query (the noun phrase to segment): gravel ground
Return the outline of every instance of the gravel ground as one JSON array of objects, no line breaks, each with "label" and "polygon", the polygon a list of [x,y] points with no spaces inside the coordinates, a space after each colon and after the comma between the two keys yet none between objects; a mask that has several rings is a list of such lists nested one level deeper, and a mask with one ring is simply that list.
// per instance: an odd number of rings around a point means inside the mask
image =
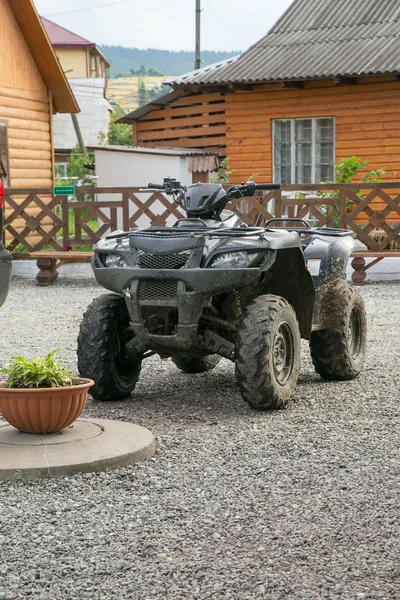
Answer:
[{"label": "gravel ground", "polygon": [[[235,383],[233,366],[224,360],[212,373],[188,376],[178,371],[171,362],[152,358],[145,365],[135,394],[129,401],[112,403],[88,402],[84,416],[129,420],[152,429],[157,439],[157,455],[149,462],[112,472],[33,482],[0,482],[0,600],[28,598],[44,600],[129,600],[171,599],[228,600],[400,599],[399,500],[399,366],[400,286],[394,283],[362,287],[369,315],[369,352],[365,370],[357,381],[340,383],[323,382],[313,371],[305,343],[298,392],[286,410],[272,413],[255,412],[242,401]],[[75,369],[76,336],[83,309],[101,290],[91,282],[76,283],[63,279],[51,288],[37,288],[32,280],[15,279],[8,301],[1,310],[1,364],[5,365],[14,353],[34,354],[61,347],[60,357]]]}]

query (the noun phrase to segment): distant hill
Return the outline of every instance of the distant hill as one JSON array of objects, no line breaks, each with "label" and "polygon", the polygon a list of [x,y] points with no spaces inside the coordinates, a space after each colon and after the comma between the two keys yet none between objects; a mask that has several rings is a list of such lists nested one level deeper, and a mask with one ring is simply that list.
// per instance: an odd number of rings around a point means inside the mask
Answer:
[{"label": "distant hill", "polygon": [[[135,48],[128,48],[120,46],[108,46],[104,45],[99,47],[111,63],[113,77],[122,72],[128,72],[131,68],[138,69],[144,64],[147,68],[152,67],[166,74],[173,75],[179,75],[194,69],[194,53],[187,51],[171,51],[155,49],[147,49],[143,50]],[[205,66],[236,55],[241,51],[221,52],[223,51],[202,51],[202,65]]]}]

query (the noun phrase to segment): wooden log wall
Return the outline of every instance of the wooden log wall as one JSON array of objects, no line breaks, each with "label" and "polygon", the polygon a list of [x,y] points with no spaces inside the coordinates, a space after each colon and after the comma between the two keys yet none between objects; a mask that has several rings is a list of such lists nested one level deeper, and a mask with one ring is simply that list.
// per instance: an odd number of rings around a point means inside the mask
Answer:
[{"label": "wooden log wall", "polygon": [[[10,188],[48,188],[52,186],[54,178],[53,171],[52,114],[53,110],[51,97],[10,8],[7,0],[0,0],[0,124],[6,126],[7,133],[8,173],[8,183]],[[32,209],[32,216],[39,211]]]},{"label": "wooden log wall", "polygon": [[[283,119],[321,117],[335,117],[336,160],[354,155],[368,162],[368,171],[381,168],[386,170],[385,180],[398,180],[400,171],[400,81],[392,81],[387,77],[359,78],[356,85],[335,85],[332,80],[306,82],[304,89],[284,88],[277,84],[255,86],[252,91],[239,91],[225,95],[226,135],[226,155],[230,157],[230,167],[235,170],[231,180],[234,184],[244,180],[253,173],[257,173],[256,182],[271,182],[273,177],[272,150],[272,119]],[[376,200],[375,206],[379,211],[387,205]]]},{"label": "wooden log wall", "polygon": [[177,99],[174,103],[161,107],[155,106],[152,111],[135,122],[134,133],[136,137],[136,145],[151,147],[157,146],[162,147],[197,148],[225,153],[225,135],[226,131],[225,118],[225,105],[224,96],[219,93],[205,94],[186,96]]}]

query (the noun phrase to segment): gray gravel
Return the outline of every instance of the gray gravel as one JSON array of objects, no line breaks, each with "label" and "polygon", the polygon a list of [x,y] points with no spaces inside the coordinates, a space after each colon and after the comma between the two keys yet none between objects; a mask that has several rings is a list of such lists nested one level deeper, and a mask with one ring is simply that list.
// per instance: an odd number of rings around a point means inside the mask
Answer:
[{"label": "gray gravel", "polygon": [[[251,409],[240,399],[231,364],[224,361],[212,373],[188,376],[178,371],[171,362],[152,358],[145,365],[135,394],[129,401],[112,403],[89,401],[84,416],[130,420],[150,428],[157,438],[157,455],[150,462],[113,472],[33,482],[0,482],[0,599],[85,600],[171,599],[228,600],[400,599],[399,500],[399,364],[400,286],[394,283],[363,287],[370,323],[368,362],[362,376],[353,382],[325,383],[313,372],[305,343],[298,392],[286,410],[264,414]],[[1,309],[1,364],[5,364],[14,353],[34,354],[61,347],[60,357],[74,368],[77,331],[83,309],[101,290],[91,282],[60,281],[51,288],[37,288],[32,280],[16,279],[6,305]]]}]

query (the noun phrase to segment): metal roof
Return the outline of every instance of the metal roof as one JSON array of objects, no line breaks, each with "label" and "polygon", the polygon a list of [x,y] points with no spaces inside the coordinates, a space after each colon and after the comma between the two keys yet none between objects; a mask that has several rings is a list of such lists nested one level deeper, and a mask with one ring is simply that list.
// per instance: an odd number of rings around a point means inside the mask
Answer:
[{"label": "metal roof", "polygon": [[267,34],[235,60],[222,65],[216,69],[204,70],[180,77],[171,82],[174,87],[195,84],[232,84],[347,76],[355,76],[394,73],[400,72],[400,0],[295,0],[292,4]]},{"label": "metal roof", "polygon": [[146,154],[170,155],[175,156],[219,156],[219,153],[200,149],[192,149],[169,147],[153,147],[131,146],[107,145],[91,145],[86,148],[91,151],[105,151],[122,152]]},{"label": "metal roof", "polygon": [[40,17],[53,46],[64,46],[87,47],[94,47],[95,44],[84,38],[51,21],[44,17]]},{"label": "metal roof", "polygon": [[234,62],[240,58],[240,55],[236,55],[220,61],[219,61],[210,65],[204,66],[199,69],[188,72],[177,77],[165,81],[164,83],[171,85],[185,83],[189,81],[194,78],[205,76],[210,77],[214,75],[217,75],[222,68]]},{"label": "metal roof", "polygon": [[47,19],[44,17],[40,17],[43,25],[49,38],[51,43],[54,48],[78,48],[95,49],[98,54],[102,57],[107,66],[111,66],[108,60],[94,43]]}]

